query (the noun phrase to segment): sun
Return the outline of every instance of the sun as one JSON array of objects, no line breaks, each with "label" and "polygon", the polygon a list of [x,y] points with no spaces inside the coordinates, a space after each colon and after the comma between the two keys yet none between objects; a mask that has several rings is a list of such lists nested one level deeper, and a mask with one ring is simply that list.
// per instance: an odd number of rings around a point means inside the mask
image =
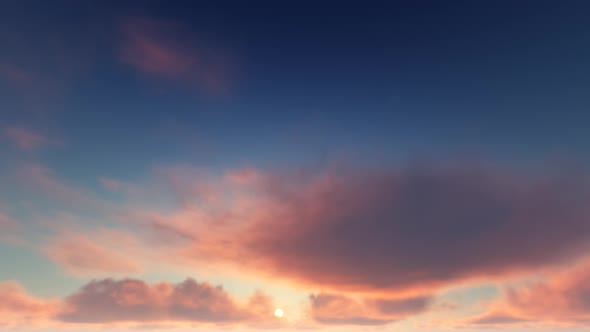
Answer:
[{"label": "sun", "polygon": [[276,308],[274,312],[274,316],[278,318],[282,318],[284,315],[284,311],[280,308]]}]

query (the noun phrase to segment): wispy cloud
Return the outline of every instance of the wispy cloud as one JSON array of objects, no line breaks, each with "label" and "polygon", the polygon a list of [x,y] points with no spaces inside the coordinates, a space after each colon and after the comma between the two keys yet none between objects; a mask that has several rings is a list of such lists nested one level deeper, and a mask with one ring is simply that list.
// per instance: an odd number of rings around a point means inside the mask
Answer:
[{"label": "wispy cloud", "polygon": [[121,231],[105,230],[95,230],[92,235],[79,232],[66,232],[57,237],[53,238],[50,243],[44,250],[50,258],[71,273],[80,276],[95,276],[105,274],[128,274],[141,272],[142,268],[139,262],[145,257],[138,257],[138,244],[135,238]]},{"label": "wispy cloud", "polygon": [[8,127],[4,129],[4,133],[6,137],[10,140],[12,144],[21,149],[30,151],[38,149],[45,146],[49,143],[48,139],[42,135],[36,132],[26,128],[18,127]]},{"label": "wispy cloud", "polygon": [[336,325],[382,325],[406,318],[426,311],[431,301],[430,297],[422,296],[410,298],[392,299],[358,299],[348,296],[322,293],[310,296],[311,306],[311,314],[313,319],[321,324]]},{"label": "wispy cloud", "polygon": [[34,75],[33,75],[22,68],[11,64],[5,63],[0,63],[0,79],[8,81],[10,84],[17,85],[21,87],[26,87],[30,85],[35,79]]},{"label": "wispy cloud", "polygon": [[120,56],[122,62],[131,66],[143,73],[169,79],[178,80],[190,85],[195,85],[209,92],[219,92],[227,89],[229,81],[229,65],[224,54],[209,47],[203,42],[195,41],[195,35],[180,24],[173,22],[143,18],[131,18],[124,21],[121,25],[121,30],[123,37]]},{"label": "wispy cloud", "polygon": [[578,325],[587,326],[590,322],[590,262],[584,261],[573,267],[560,272],[554,273],[540,280],[506,287],[502,298],[490,305],[489,312],[469,320],[472,325],[482,325],[497,326],[519,324],[531,322]]},{"label": "wispy cloud", "polygon": [[55,301],[49,300],[43,300],[35,298],[26,292],[17,282],[11,281],[0,282],[0,327],[11,328],[22,326],[31,327],[49,319],[56,311]]}]

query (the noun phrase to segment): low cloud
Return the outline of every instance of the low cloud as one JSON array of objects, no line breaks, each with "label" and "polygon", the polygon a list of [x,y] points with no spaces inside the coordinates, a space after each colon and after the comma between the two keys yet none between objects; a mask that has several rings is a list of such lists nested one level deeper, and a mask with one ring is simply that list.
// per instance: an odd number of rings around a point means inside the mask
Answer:
[{"label": "low cloud", "polygon": [[[213,286],[205,282],[200,283],[190,278],[178,284],[164,283],[149,284],[141,280],[133,279],[114,280],[110,279],[92,281],[84,286],[76,293],[65,299],[65,310],[57,318],[65,322],[86,323],[132,322],[184,321],[218,323],[245,322],[261,318],[260,313],[245,306],[239,304],[227,294],[221,286]],[[269,311],[268,316],[273,313]]]},{"label": "low cloud", "polygon": [[124,232],[108,230],[96,230],[92,236],[84,233],[67,232],[53,239],[48,246],[44,250],[48,257],[64,268],[72,274],[80,276],[85,276],[101,274],[128,274],[141,272],[142,268],[138,262],[145,257],[139,257],[139,245],[134,238]]},{"label": "low cloud", "polygon": [[321,293],[310,297],[311,305],[311,316],[318,323],[330,325],[382,325],[406,318],[426,311],[431,301],[430,297],[423,296],[410,298],[396,299],[357,299],[350,296]]},{"label": "low cloud", "polygon": [[531,282],[522,285],[506,287],[502,298],[490,306],[490,312],[471,320],[471,324],[482,325],[501,325],[521,323],[530,321],[580,325],[587,325],[590,321],[590,262],[585,262],[573,268],[545,278],[541,281]]}]

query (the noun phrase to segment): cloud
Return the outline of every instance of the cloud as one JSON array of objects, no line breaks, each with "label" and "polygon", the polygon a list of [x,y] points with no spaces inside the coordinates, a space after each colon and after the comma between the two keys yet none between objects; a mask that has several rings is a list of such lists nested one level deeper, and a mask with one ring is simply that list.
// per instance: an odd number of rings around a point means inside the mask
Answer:
[{"label": "cloud", "polygon": [[28,129],[17,127],[6,127],[4,131],[5,136],[17,147],[23,150],[27,150],[29,151],[38,149],[48,144],[48,140],[43,136],[39,134]]},{"label": "cloud", "polygon": [[123,38],[120,56],[122,62],[133,67],[143,73],[164,78],[181,81],[190,85],[194,84],[210,92],[218,92],[227,88],[228,82],[228,64],[224,55],[218,51],[204,45],[202,41],[198,43],[195,40],[195,35],[180,25],[174,22],[144,18],[129,18],[120,25]]},{"label": "cloud", "polygon": [[314,320],[322,324],[337,325],[382,325],[414,315],[418,314],[427,310],[431,299],[425,296],[401,299],[357,299],[347,296],[321,293],[310,297],[311,305],[311,315]]},{"label": "cloud", "polygon": [[469,321],[471,325],[500,325],[513,324],[524,323],[528,321],[528,320],[516,317],[508,313],[500,312],[493,312],[491,313],[487,313]]},{"label": "cloud", "polygon": [[13,229],[15,226],[16,228],[16,223],[14,220],[7,216],[1,213],[0,214],[0,230]]},{"label": "cloud", "polygon": [[[372,171],[352,170],[314,174],[303,172],[260,172],[251,183],[232,184],[227,181],[210,181],[219,200],[199,200],[199,190],[178,190],[183,209],[170,213],[163,213],[152,219],[182,235],[183,254],[197,261],[217,260],[234,263],[257,272],[337,291],[388,292],[416,292],[429,291],[469,280],[496,278],[528,273],[532,270],[573,259],[587,251],[590,241],[590,183],[584,174],[543,170],[536,174],[525,174],[498,169],[458,165],[434,167],[418,167]],[[203,181],[191,179],[190,172],[177,173],[176,183],[183,183],[182,188],[198,187]]]},{"label": "cloud", "polygon": [[14,85],[23,86],[29,86],[35,79],[35,77],[26,71],[22,68],[11,64],[4,63],[0,63],[0,79],[5,80],[9,82]]},{"label": "cloud", "polygon": [[119,323],[128,323],[132,326],[150,324],[172,327],[177,326],[186,326],[186,323],[202,323],[275,327],[279,326],[273,316],[272,298],[260,291],[255,292],[252,297],[243,303],[235,300],[220,286],[213,286],[206,282],[198,282],[190,278],[177,284],[162,282],[150,284],[138,279],[124,279],[118,280],[110,279],[94,280],[81,287],[78,291],[63,299],[38,299],[28,294],[18,283],[11,281],[0,282],[0,328],[33,327],[50,327],[62,329],[74,326],[79,328],[81,324],[95,324],[115,326]]},{"label": "cloud", "polygon": [[584,262],[575,267],[539,281],[531,282],[521,285],[507,287],[502,298],[498,301],[490,305],[489,312],[470,321],[472,324],[487,325],[502,325],[520,323],[530,321],[575,324],[587,325],[590,321],[590,262]]},{"label": "cloud", "polygon": [[80,323],[137,322],[184,321],[219,323],[243,322],[259,318],[258,312],[251,311],[248,307],[239,305],[219,286],[213,286],[205,282],[199,283],[192,279],[188,279],[178,284],[174,284],[162,282],[150,285],[143,281],[134,279],[115,280],[111,279],[91,281],[76,293],[66,298],[65,303],[66,310],[57,317],[62,321]]},{"label": "cloud", "polygon": [[11,327],[25,325],[33,325],[41,320],[48,319],[55,311],[57,307],[53,301],[45,301],[37,299],[28,294],[19,284],[13,281],[0,282],[0,326],[9,328]]},{"label": "cloud", "polygon": [[103,229],[96,231],[91,235],[82,233],[68,232],[53,239],[44,251],[51,259],[59,264],[72,274],[80,276],[96,275],[102,273],[137,273],[142,271],[139,261],[144,257],[139,257],[138,250],[139,245],[135,239],[129,235],[123,232]]},{"label": "cloud", "polygon": [[100,197],[93,191],[70,182],[58,176],[50,169],[41,164],[35,163],[25,163],[19,167],[15,175],[18,184],[24,189],[28,189],[27,193],[34,195],[41,194],[53,202],[61,203],[69,212],[78,211],[87,214],[91,211],[96,211],[100,213],[113,212],[116,208],[114,204]]}]

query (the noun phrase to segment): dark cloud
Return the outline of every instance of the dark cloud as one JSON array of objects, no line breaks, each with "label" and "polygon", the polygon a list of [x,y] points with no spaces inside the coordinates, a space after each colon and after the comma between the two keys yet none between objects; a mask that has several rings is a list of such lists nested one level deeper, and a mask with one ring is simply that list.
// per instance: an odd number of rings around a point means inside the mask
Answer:
[{"label": "dark cloud", "polygon": [[275,174],[260,175],[255,186],[257,191],[242,194],[248,199],[254,197],[258,202],[236,213],[229,207],[223,217],[242,221],[235,227],[222,220],[207,224],[207,229],[198,226],[203,218],[191,220],[189,213],[178,223],[198,237],[193,252],[194,257],[208,256],[245,263],[260,271],[338,290],[382,291],[427,290],[467,279],[482,277],[491,278],[534,269],[577,257],[587,251],[590,244],[590,185],[587,177],[581,174],[541,171],[536,175],[492,169],[448,166],[444,167],[414,167],[408,169],[373,172],[349,171],[316,176]]}]

